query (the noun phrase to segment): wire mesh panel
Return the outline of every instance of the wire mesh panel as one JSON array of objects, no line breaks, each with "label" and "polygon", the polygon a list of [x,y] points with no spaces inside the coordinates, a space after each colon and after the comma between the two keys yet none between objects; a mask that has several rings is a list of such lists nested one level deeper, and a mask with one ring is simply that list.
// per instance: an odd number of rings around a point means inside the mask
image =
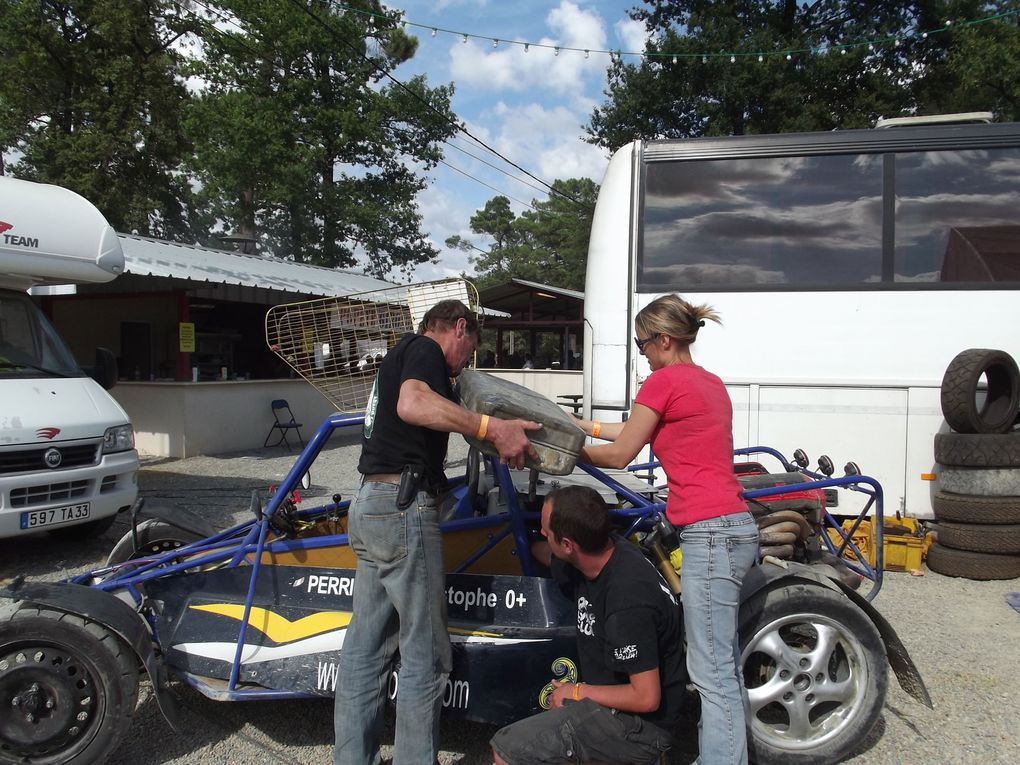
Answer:
[{"label": "wire mesh panel", "polygon": [[477,291],[471,283],[460,278],[412,285],[395,285],[389,288],[339,297],[331,297],[274,306],[266,314],[266,338],[270,349],[328,399],[340,412],[364,411],[380,363],[388,351],[408,332],[415,332],[428,309],[442,300],[458,299],[474,311],[479,311]]}]

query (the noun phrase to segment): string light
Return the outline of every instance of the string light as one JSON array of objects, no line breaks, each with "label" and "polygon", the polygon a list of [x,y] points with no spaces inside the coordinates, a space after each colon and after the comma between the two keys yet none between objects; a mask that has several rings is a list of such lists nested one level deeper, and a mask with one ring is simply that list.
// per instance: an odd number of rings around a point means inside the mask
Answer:
[{"label": "string light", "polygon": [[736,62],[736,57],[733,55],[731,55],[730,58],[730,62],[731,64]]},{"label": "string light", "polygon": [[[872,40],[864,39],[839,44],[841,56],[853,49],[867,47],[868,52],[875,53],[877,48],[891,45],[899,49],[902,43],[914,39],[928,40],[934,34],[947,32],[954,26],[972,27],[995,21],[1020,17],[1020,10],[1012,9],[981,18],[953,22],[952,18],[945,20],[942,27],[919,31],[902,37],[886,37]],[[378,27],[383,22],[388,25],[399,24],[402,28],[413,27],[428,31],[431,37],[436,38],[439,32],[461,37],[462,43],[467,43],[469,38],[490,39],[496,49],[501,39],[429,25],[424,25],[398,17],[399,13],[381,14],[350,6],[342,2],[335,2],[334,7],[350,13],[366,17],[368,25]],[[521,45],[526,53],[533,44],[543,48],[552,48],[555,56],[559,55],[560,50],[584,52],[586,60],[594,53],[608,54],[612,59],[627,56],[649,60],[668,57],[675,65],[681,56],[669,51],[652,53],[582,48],[524,41],[502,40],[510,45]],[[786,61],[791,61],[794,54],[805,54],[824,55],[835,50],[830,43],[817,47],[775,52],[745,53],[740,55],[757,55],[758,61],[763,62],[766,56],[785,55]],[[735,53],[701,53],[683,54],[684,58],[695,58],[700,55],[702,63],[708,64],[708,60],[728,56],[731,63],[735,63]]]}]

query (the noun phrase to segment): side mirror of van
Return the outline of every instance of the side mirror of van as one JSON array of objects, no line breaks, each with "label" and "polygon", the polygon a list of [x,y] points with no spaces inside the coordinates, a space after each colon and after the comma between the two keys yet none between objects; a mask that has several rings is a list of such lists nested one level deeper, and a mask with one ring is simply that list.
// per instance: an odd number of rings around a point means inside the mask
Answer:
[{"label": "side mirror of van", "polygon": [[96,349],[95,360],[95,366],[90,368],[85,368],[87,374],[106,390],[110,390],[116,385],[118,377],[118,370],[116,358],[110,350],[105,348],[100,347]]}]

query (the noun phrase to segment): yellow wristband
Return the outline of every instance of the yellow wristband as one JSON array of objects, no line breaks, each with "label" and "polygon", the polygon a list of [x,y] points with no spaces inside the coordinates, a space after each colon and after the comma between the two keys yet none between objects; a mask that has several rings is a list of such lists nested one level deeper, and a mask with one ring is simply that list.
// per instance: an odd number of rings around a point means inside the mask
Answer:
[{"label": "yellow wristband", "polygon": [[595,420],[597,421],[593,421],[592,432],[591,436],[597,439],[600,435],[602,427],[602,422]]},{"label": "yellow wristband", "polygon": [[477,440],[484,440],[487,433],[490,416],[482,414],[480,423],[476,436]]},{"label": "yellow wristband", "polygon": [[573,700],[578,701],[580,700],[580,691],[581,683],[575,683],[573,691]]}]

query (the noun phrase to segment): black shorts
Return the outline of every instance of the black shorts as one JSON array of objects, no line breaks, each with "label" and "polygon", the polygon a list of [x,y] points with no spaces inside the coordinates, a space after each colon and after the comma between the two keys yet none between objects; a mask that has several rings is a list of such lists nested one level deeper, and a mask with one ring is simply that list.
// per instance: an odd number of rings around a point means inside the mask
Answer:
[{"label": "black shorts", "polygon": [[577,702],[567,701],[561,708],[548,710],[500,729],[490,742],[495,752],[509,765],[558,765],[563,763],[609,762],[642,765],[656,763],[672,744],[672,735],[635,715],[604,707],[587,698]]}]

